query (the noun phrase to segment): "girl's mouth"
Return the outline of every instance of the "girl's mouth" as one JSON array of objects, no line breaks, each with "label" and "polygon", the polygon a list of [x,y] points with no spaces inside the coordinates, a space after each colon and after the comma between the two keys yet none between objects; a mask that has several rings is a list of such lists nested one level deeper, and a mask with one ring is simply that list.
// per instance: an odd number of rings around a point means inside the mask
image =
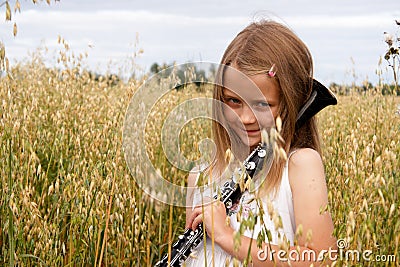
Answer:
[{"label": "girl's mouth", "polygon": [[260,132],[260,130],[258,129],[256,130],[246,130],[247,134],[250,136],[254,136],[259,134]]}]

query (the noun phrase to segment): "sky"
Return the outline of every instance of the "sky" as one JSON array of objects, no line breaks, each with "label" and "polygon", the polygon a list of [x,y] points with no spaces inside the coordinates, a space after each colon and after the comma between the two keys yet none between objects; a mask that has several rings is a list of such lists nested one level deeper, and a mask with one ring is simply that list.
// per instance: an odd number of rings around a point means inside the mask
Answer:
[{"label": "sky", "polygon": [[[279,0],[250,0],[246,1],[220,0],[185,1],[177,0],[162,1],[148,0],[144,1],[128,0],[52,0],[50,6],[43,1],[35,5],[30,1],[21,1],[21,13],[12,13],[12,22],[5,22],[5,6],[0,7],[0,40],[6,45],[6,54],[12,64],[25,59],[40,47],[48,49],[45,55],[47,64],[55,64],[56,53],[62,48],[57,42],[58,35],[65,39],[74,54],[88,53],[83,65],[95,72],[103,73],[107,71],[127,76],[133,71],[137,74],[144,74],[153,63],[185,63],[189,61],[204,61],[218,63],[226,47],[236,34],[251,22],[260,18],[268,18],[277,20],[289,26],[309,47],[314,59],[314,77],[326,84],[333,82],[349,84],[355,82],[359,84],[366,80],[376,84],[379,77],[375,72],[379,69],[383,70],[382,78],[390,83],[392,79],[385,61],[379,64],[379,60],[384,54],[387,48],[383,34],[384,30],[400,37],[400,28],[395,24],[394,19],[400,20],[400,1],[396,0],[377,1],[373,0],[303,0],[299,1]],[[14,22],[18,23],[18,33],[16,37],[12,35]],[[10,1],[13,10],[15,1]]]}]

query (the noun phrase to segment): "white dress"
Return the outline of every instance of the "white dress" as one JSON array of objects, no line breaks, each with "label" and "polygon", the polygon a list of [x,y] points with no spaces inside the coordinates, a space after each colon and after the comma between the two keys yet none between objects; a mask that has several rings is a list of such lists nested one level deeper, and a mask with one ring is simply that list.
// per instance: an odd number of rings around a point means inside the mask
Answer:
[{"label": "white dress", "polygon": [[[280,185],[274,199],[262,199],[263,208],[265,212],[264,217],[264,227],[270,231],[272,239],[269,243],[277,245],[285,240],[293,246],[296,227],[294,216],[292,194],[288,176],[288,161],[284,168]],[[216,244],[214,244],[214,252],[212,249],[212,244],[211,239],[207,237],[206,242],[206,253],[204,253],[204,242],[200,243],[186,261],[184,266],[191,267],[196,267],[213,266],[213,255],[215,266],[233,266],[232,257]],[[237,219],[237,212],[242,205],[242,213],[241,218],[246,219],[250,209],[254,214],[258,213],[259,208],[255,200],[248,203],[253,197],[248,191],[245,191],[242,196],[238,204],[233,206],[228,215],[230,219],[230,225],[235,231],[239,231],[240,223]],[[271,202],[275,211],[281,217],[282,226],[276,229],[275,224],[268,211],[268,201],[271,210]],[[254,233],[250,230],[245,230],[244,235],[256,239],[258,234],[263,229],[258,219],[254,229]],[[200,193],[195,193],[193,200],[194,205],[201,203],[201,197]],[[268,244],[268,239],[264,241]]]}]

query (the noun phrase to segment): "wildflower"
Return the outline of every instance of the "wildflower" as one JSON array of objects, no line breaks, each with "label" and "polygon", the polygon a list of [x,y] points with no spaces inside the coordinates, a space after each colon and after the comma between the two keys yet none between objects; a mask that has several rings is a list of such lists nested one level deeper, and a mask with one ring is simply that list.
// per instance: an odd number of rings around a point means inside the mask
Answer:
[{"label": "wildflower", "polygon": [[392,35],[385,31],[384,34],[385,42],[390,46],[394,45],[393,44],[393,37]]},{"label": "wildflower", "polygon": [[396,115],[399,116],[400,116],[400,104],[398,105],[397,106],[397,110],[395,112]]}]

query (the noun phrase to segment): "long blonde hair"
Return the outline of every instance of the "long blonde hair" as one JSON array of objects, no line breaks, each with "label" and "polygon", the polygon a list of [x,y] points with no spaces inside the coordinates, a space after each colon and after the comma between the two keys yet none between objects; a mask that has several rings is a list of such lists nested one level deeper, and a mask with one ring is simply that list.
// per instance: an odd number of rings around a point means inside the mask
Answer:
[{"label": "long blonde hair", "polygon": [[[282,128],[281,135],[285,141],[283,147],[287,154],[292,150],[305,147],[312,148],[320,152],[320,141],[315,121],[313,117],[300,128],[296,130],[295,125],[298,112],[310,95],[312,87],[313,67],[312,57],[306,45],[298,38],[294,32],[287,27],[274,21],[264,20],[252,23],[238,34],[226,49],[221,61],[221,66],[232,65],[248,76],[267,72],[273,65],[276,73],[274,79],[278,81],[280,92],[280,101],[277,114],[282,118]],[[222,113],[220,106],[215,105],[213,111],[213,135],[217,148],[215,162],[215,167],[221,171],[226,167],[225,154],[226,150],[232,146],[227,130],[220,124]],[[284,160],[275,158],[266,179],[267,182],[263,188],[266,192],[275,191],[279,186],[285,162]],[[213,98],[223,102],[222,86],[216,85],[214,89]],[[222,74],[224,69],[219,70]]]}]

